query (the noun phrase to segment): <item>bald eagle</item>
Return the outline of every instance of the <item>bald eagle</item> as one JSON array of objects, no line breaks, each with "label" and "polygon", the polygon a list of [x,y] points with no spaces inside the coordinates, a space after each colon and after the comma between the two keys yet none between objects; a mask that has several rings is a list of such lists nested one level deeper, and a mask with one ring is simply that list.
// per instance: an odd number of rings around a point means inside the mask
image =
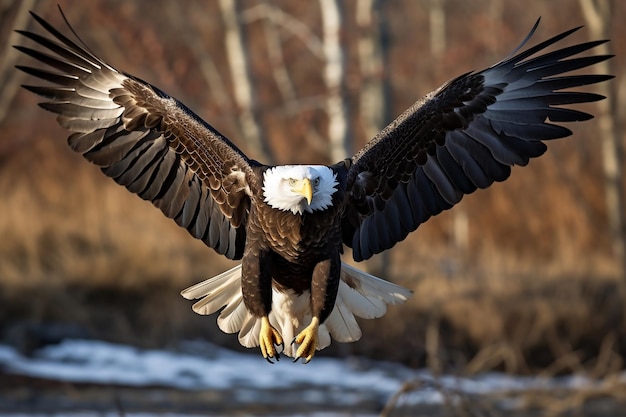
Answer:
[{"label": "bald eagle", "polygon": [[342,263],[343,246],[351,248],[354,261],[362,261],[394,246],[423,222],[458,203],[464,195],[507,178],[513,165],[524,165],[547,150],[544,141],[568,136],[573,132],[557,123],[589,120],[592,115],[560,105],[593,102],[604,97],[587,92],[573,92],[571,88],[607,81],[611,75],[562,75],[609,59],[609,55],[574,56],[606,42],[602,40],[578,44],[549,52],[542,52],[580,28],[569,30],[520,53],[540,22],[508,57],[483,71],[461,74],[416,102],[352,157],[331,165],[291,165],[269,166],[249,158],[229,140],[173,97],[133,75],[117,70],[92,53],[79,38],[71,39],[32,12],[33,19],[48,33],[49,38],[29,31],[17,31],[40,47],[16,46],[19,50],[50,68],[18,66],[22,71],[48,82],[45,86],[24,85],[26,89],[49,100],[39,106],[57,114],[58,124],[70,131],[69,146],[130,191],[151,202],[166,215],[218,253],[242,263],[231,270],[182,291],[183,297],[200,300],[192,308],[199,314],[219,313],[218,326],[225,332],[238,334],[242,346],[259,347],[267,361],[278,360],[281,353],[307,362],[334,339],[343,342],[357,341],[362,334],[354,317],[371,318],[383,316],[388,304],[405,302],[412,292]]}]

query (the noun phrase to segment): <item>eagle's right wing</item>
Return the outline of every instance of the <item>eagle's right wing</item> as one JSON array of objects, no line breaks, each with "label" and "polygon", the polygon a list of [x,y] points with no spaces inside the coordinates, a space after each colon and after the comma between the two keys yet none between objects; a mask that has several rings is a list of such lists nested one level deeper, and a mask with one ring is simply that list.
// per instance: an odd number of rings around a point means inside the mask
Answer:
[{"label": "eagle's right wing", "polygon": [[[354,259],[359,261],[390,248],[431,217],[457,204],[463,196],[507,178],[513,165],[526,165],[529,159],[544,154],[546,147],[543,141],[569,136],[572,131],[556,123],[589,120],[592,115],[562,105],[592,102],[604,98],[598,94],[562,90],[605,81],[613,77],[609,75],[583,74],[563,75],[568,72],[588,67],[612,57],[608,55],[573,57],[607,41],[602,40],[578,44],[533,57],[538,53],[573,33],[579,28],[565,32],[504,60],[482,71],[459,76],[417,102],[388,126],[351,159],[347,187],[349,195],[348,208],[343,225],[344,243],[352,248]],[[537,27],[538,21],[515,53],[527,42]]]},{"label": "eagle's right wing", "polygon": [[83,47],[65,36],[36,14],[31,13],[33,17],[53,38],[47,38],[32,32],[17,31],[38,44],[40,49],[16,46],[18,50],[48,66],[53,70],[22,66],[18,66],[22,71],[49,82],[48,86],[23,86],[27,89],[50,100],[39,105],[45,109],[58,114],[57,120],[61,126],[72,132],[68,140],[70,147],[101,168],[102,172],[145,200],[149,200],[166,215],[217,252],[231,259],[241,259],[245,241],[245,226],[250,205],[251,187],[258,187],[257,178],[252,169],[257,163],[248,159],[236,146],[178,101],[151,85],[130,75],[119,72]]}]

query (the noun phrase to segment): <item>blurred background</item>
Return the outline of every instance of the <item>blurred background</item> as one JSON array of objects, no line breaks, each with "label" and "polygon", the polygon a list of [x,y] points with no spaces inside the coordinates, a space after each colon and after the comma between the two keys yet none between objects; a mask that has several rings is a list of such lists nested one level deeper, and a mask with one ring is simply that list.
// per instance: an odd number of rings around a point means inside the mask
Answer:
[{"label": "blurred background", "polygon": [[507,181],[465,197],[457,207],[430,220],[395,248],[360,267],[415,291],[408,304],[392,308],[382,320],[360,321],[365,335],[357,344],[335,344],[321,356],[358,356],[395,361],[411,367],[427,367],[433,372],[477,373],[492,370],[521,374],[557,375],[582,371],[601,378],[622,371],[626,348],[626,323],[624,315],[626,252],[623,157],[626,87],[624,72],[626,2],[561,0],[524,2],[439,0],[200,1],[0,1],[0,262],[0,342],[14,347],[25,355],[64,338],[98,339],[152,348],[171,347],[184,340],[201,339],[241,351],[235,336],[220,333],[213,317],[197,316],[179,291],[233,266],[165,218],[159,211],[114,183],[66,146],[67,133],[56,124],[54,116],[36,106],[38,99],[18,86],[36,82],[15,70],[13,65],[29,63],[10,45],[27,43],[13,29],[39,30],[27,13],[30,9],[62,28],[57,2],[84,43],[113,67],[140,77],[178,98],[252,157],[267,163],[331,163],[355,152],[412,103],[447,80],[470,70],[481,70],[499,61],[518,45],[540,15],[542,20],[530,46],[580,24],[585,26],[566,40],[567,45],[603,37],[613,40],[597,53],[615,53],[617,57],[595,71],[617,75],[613,81],[587,89],[610,96],[607,101],[578,107],[597,116],[590,122],[568,125],[574,136],[550,143],[548,153],[523,168],[516,167]]}]

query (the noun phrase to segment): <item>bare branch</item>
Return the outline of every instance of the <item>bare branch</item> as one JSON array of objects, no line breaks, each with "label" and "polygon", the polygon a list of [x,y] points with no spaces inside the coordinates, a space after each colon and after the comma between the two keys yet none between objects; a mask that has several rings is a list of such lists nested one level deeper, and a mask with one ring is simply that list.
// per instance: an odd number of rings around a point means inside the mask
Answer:
[{"label": "bare branch", "polygon": [[[225,87],[226,83],[220,75],[214,62],[204,49],[201,43],[196,29],[192,26],[186,26],[184,27],[179,27],[179,32],[184,39],[199,66],[200,73],[203,77],[215,102],[223,108],[229,109],[233,107],[233,103],[229,93]],[[188,22],[181,7],[181,2],[167,2],[169,10],[171,16],[175,16],[171,21],[180,26],[180,22]]]},{"label": "bare branch", "polygon": [[315,56],[321,60],[325,59],[324,48],[321,39],[312,32],[308,26],[294,16],[285,12],[281,9],[266,3],[263,3],[243,11],[241,15],[243,22],[250,23],[256,20],[271,18],[275,24],[280,26],[294,36],[300,39],[303,43]]},{"label": "bare branch", "polygon": [[282,51],[282,44],[279,33],[276,27],[276,23],[277,19],[276,15],[280,13],[279,9],[270,6],[266,4],[267,17],[264,21],[264,29],[270,61],[273,69],[272,73],[278,89],[287,105],[296,100],[296,94],[294,85],[286,68],[284,57]]}]

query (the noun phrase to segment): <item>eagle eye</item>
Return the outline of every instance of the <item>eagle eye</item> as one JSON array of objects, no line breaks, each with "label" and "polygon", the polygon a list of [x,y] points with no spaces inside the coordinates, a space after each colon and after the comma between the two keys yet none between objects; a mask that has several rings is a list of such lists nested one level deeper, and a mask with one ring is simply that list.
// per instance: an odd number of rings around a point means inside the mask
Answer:
[{"label": "eagle eye", "polygon": [[297,180],[293,178],[289,178],[288,181],[289,185],[291,186],[295,186],[297,184]]}]

